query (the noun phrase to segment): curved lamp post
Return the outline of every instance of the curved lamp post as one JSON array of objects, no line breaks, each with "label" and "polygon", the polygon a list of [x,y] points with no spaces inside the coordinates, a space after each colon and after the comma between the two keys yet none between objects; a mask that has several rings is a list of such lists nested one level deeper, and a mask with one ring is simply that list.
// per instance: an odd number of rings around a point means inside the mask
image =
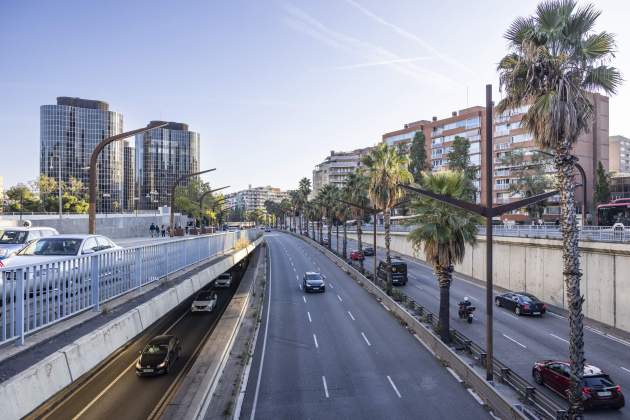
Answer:
[{"label": "curved lamp post", "polygon": [[170,191],[170,219],[169,223],[170,229],[170,237],[174,236],[174,231],[173,227],[174,221],[174,212],[175,194],[175,190],[179,183],[186,179],[216,170],[216,168],[206,170],[197,172],[180,176],[173,184]]},{"label": "curved lamp post", "polygon": [[89,220],[88,230],[90,234],[94,234],[96,227],[96,189],[97,163],[98,157],[104,147],[116,141],[120,140],[154,129],[166,126],[168,123],[164,122],[151,124],[143,128],[126,132],[103,139],[96,147],[92,153],[90,158],[89,175]]},{"label": "curved lamp post", "polygon": [[[203,200],[207,195],[215,192],[221,190],[231,187],[229,186],[225,186],[219,188],[210,190],[205,192],[200,196],[199,200],[200,208],[200,212],[203,213]],[[225,199],[224,197],[223,200]]]}]

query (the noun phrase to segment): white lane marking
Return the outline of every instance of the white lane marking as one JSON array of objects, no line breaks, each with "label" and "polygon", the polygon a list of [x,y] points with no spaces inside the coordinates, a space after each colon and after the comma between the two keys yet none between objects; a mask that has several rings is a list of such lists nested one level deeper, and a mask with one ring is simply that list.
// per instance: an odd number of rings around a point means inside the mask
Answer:
[{"label": "white lane marking", "polygon": [[484,401],[481,399],[479,395],[470,388],[467,388],[467,390],[480,405],[485,405]]},{"label": "white lane marking", "polygon": [[568,319],[565,317],[550,311],[547,311],[547,315],[548,314],[557,318],[562,319]]},{"label": "white lane marking", "polygon": [[343,302],[343,300],[340,295],[337,294],[337,296],[340,302]]},{"label": "white lane marking", "polygon": [[527,347],[516,340],[512,338],[505,334],[502,334],[504,337],[518,345],[526,349]]},{"label": "white lane marking", "polygon": [[309,322],[312,322],[312,318],[311,317],[310,312],[307,311],[307,315],[308,315]]},{"label": "white lane marking", "polygon": [[417,285],[414,284],[413,286],[423,291],[424,291],[424,287]]},{"label": "white lane marking", "polygon": [[551,336],[562,341],[566,343],[569,343],[569,341],[552,333],[550,333]]},{"label": "white lane marking", "polygon": [[296,275],[296,279],[299,283],[299,277],[300,276]]},{"label": "white lane marking", "polygon": [[468,297],[473,300],[478,302],[479,300],[478,298],[471,296]]},{"label": "white lane marking", "polygon": [[628,369],[624,367],[620,367],[620,368],[628,373],[630,373],[630,369]]},{"label": "white lane marking", "polygon": [[596,334],[609,339],[623,345],[630,347],[630,342],[609,334],[593,328],[591,327],[584,327],[588,330]]},{"label": "white lane marking", "polygon": [[397,388],[390,376],[388,374],[387,378],[390,384],[394,390],[398,398],[402,398],[400,393]]},{"label": "white lane marking", "polygon": [[361,332],[361,334],[363,338],[368,346],[371,346],[371,344],[364,333],[365,332]]},{"label": "white lane marking", "polygon": [[318,348],[318,343],[316,335],[317,334],[313,334],[314,343],[316,348],[317,350]]},{"label": "white lane marking", "polygon": [[325,394],[326,398],[329,398],[329,394],[328,390],[327,383],[325,376],[322,376],[322,378]]},{"label": "white lane marking", "polygon": [[305,296],[302,296],[304,303],[306,303],[307,302]]},{"label": "white lane marking", "polygon": [[330,288],[334,288],[333,284],[332,283],[328,283],[328,284]]},{"label": "white lane marking", "polygon": [[382,302],[379,303],[389,312],[390,311],[391,311],[389,307]]},{"label": "white lane marking", "polygon": [[296,269],[295,268],[294,266],[293,268],[294,272],[297,273]]},{"label": "white lane marking", "polygon": [[302,286],[299,282],[298,285],[298,286],[300,290],[302,290]]},{"label": "white lane marking", "polygon": [[452,368],[448,367],[447,366],[447,371],[460,383],[464,382],[463,381]]},{"label": "white lane marking", "polygon": [[350,311],[346,312],[349,314],[350,318],[354,321],[356,320],[353,315]]}]

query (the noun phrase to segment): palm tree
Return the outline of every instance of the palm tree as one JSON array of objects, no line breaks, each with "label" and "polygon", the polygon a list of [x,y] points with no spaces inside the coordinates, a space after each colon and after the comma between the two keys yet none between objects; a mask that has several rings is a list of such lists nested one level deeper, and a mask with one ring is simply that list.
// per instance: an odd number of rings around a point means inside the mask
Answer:
[{"label": "palm tree", "polygon": [[409,160],[407,155],[398,153],[397,149],[393,147],[389,147],[386,143],[381,143],[373,149],[363,158],[363,162],[366,166],[367,170],[368,186],[368,195],[375,206],[383,211],[384,215],[385,244],[386,252],[387,284],[387,294],[391,293],[392,288],[391,267],[390,242],[390,224],[391,210],[404,195],[404,193],[398,184],[409,183],[413,181],[413,177],[408,168]]},{"label": "palm tree", "polygon": [[[339,194],[339,189],[333,184],[326,184],[318,191],[318,200],[323,211],[323,215],[326,219],[328,224],[327,235],[328,243],[327,247],[331,250],[332,230],[333,221],[335,213],[335,209],[338,204]],[[321,243],[321,236],[320,241]]]},{"label": "palm tree", "polygon": [[505,33],[511,51],[498,64],[501,88],[506,95],[496,109],[500,112],[526,105],[530,106],[521,123],[533,134],[538,147],[553,150],[557,181],[560,194],[563,247],[563,273],[569,308],[571,385],[569,415],[577,418],[581,412],[581,386],[584,367],[583,318],[582,310],[583,298],[580,291],[580,276],[578,238],[575,205],[575,185],[573,175],[577,158],[571,154],[579,135],[587,131],[589,122],[593,116],[593,108],[590,98],[591,92],[602,91],[607,94],[614,94],[623,81],[617,69],[608,65],[616,48],[614,36],[607,32],[594,32],[595,23],[601,13],[589,4],[578,8],[575,0],[548,0],[539,4],[534,15],[530,17],[516,19]]},{"label": "palm tree", "polygon": [[338,200],[344,195],[344,190],[339,190],[336,204],[334,208],[334,215],[337,222],[337,252],[338,254],[339,240],[339,223],[343,223],[343,239],[342,256],[344,260],[347,258],[347,220],[350,213],[347,205],[346,205]]},{"label": "palm tree", "polygon": [[[464,257],[465,248],[466,244],[474,245],[476,241],[477,224],[481,223],[481,219],[470,212],[446,205],[430,198],[419,197],[413,200],[411,206],[415,211],[415,217],[408,222],[417,227],[408,235],[408,240],[412,242],[414,249],[425,254],[427,262],[431,264],[440,289],[440,302],[438,331],[442,340],[450,343],[450,316],[449,311],[450,289],[454,264],[461,263]],[[462,171],[444,171],[433,174],[429,173],[422,175],[421,182],[424,189],[440,194],[465,200],[469,195],[469,181]]]},{"label": "palm tree", "polygon": [[[343,195],[346,200],[360,206],[365,208],[369,206],[369,200],[367,194],[367,179],[361,170],[357,170],[356,172],[351,173],[346,177],[346,181],[343,190]],[[362,254],[362,227],[365,216],[365,211],[363,208],[351,207],[350,209],[352,216],[356,220],[357,230],[358,251]],[[363,259],[359,259],[360,263],[361,271],[363,271],[364,265]]]},{"label": "palm tree", "polygon": [[299,209],[301,204],[301,195],[298,190],[292,190],[288,192],[289,196],[289,200],[291,204],[291,214],[293,221],[293,228],[294,232],[296,230],[295,221],[295,215],[296,217],[299,213]]},{"label": "palm tree", "polygon": [[[304,212],[304,208],[308,200],[308,196],[311,191],[311,182],[308,178],[304,177],[299,182],[298,190],[300,193],[301,198],[300,202],[302,213]],[[302,217],[300,217],[300,233],[302,234],[303,230],[302,223]]]}]

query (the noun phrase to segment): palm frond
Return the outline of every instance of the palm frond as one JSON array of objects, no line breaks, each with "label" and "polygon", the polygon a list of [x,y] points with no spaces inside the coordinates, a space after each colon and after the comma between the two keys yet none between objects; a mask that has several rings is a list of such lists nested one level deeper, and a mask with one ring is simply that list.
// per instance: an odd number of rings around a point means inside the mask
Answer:
[{"label": "palm frond", "polygon": [[594,91],[601,90],[608,94],[615,94],[623,81],[621,73],[615,68],[604,65],[601,65],[597,67],[589,69],[586,74],[584,81],[585,86],[590,90]]}]

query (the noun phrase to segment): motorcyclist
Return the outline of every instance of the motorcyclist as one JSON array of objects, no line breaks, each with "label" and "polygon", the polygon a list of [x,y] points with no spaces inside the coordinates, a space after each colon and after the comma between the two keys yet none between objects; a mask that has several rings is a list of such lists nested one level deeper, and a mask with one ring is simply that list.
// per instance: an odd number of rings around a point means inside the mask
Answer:
[{"label": "motorcyclist", "polygon": [[459,310],[460,316],[461,318],[462,314],[465,314],[467,310],[471,305],[471,304],[470,300],[468,296],[465,296],[463,300],[459,302]]}]

